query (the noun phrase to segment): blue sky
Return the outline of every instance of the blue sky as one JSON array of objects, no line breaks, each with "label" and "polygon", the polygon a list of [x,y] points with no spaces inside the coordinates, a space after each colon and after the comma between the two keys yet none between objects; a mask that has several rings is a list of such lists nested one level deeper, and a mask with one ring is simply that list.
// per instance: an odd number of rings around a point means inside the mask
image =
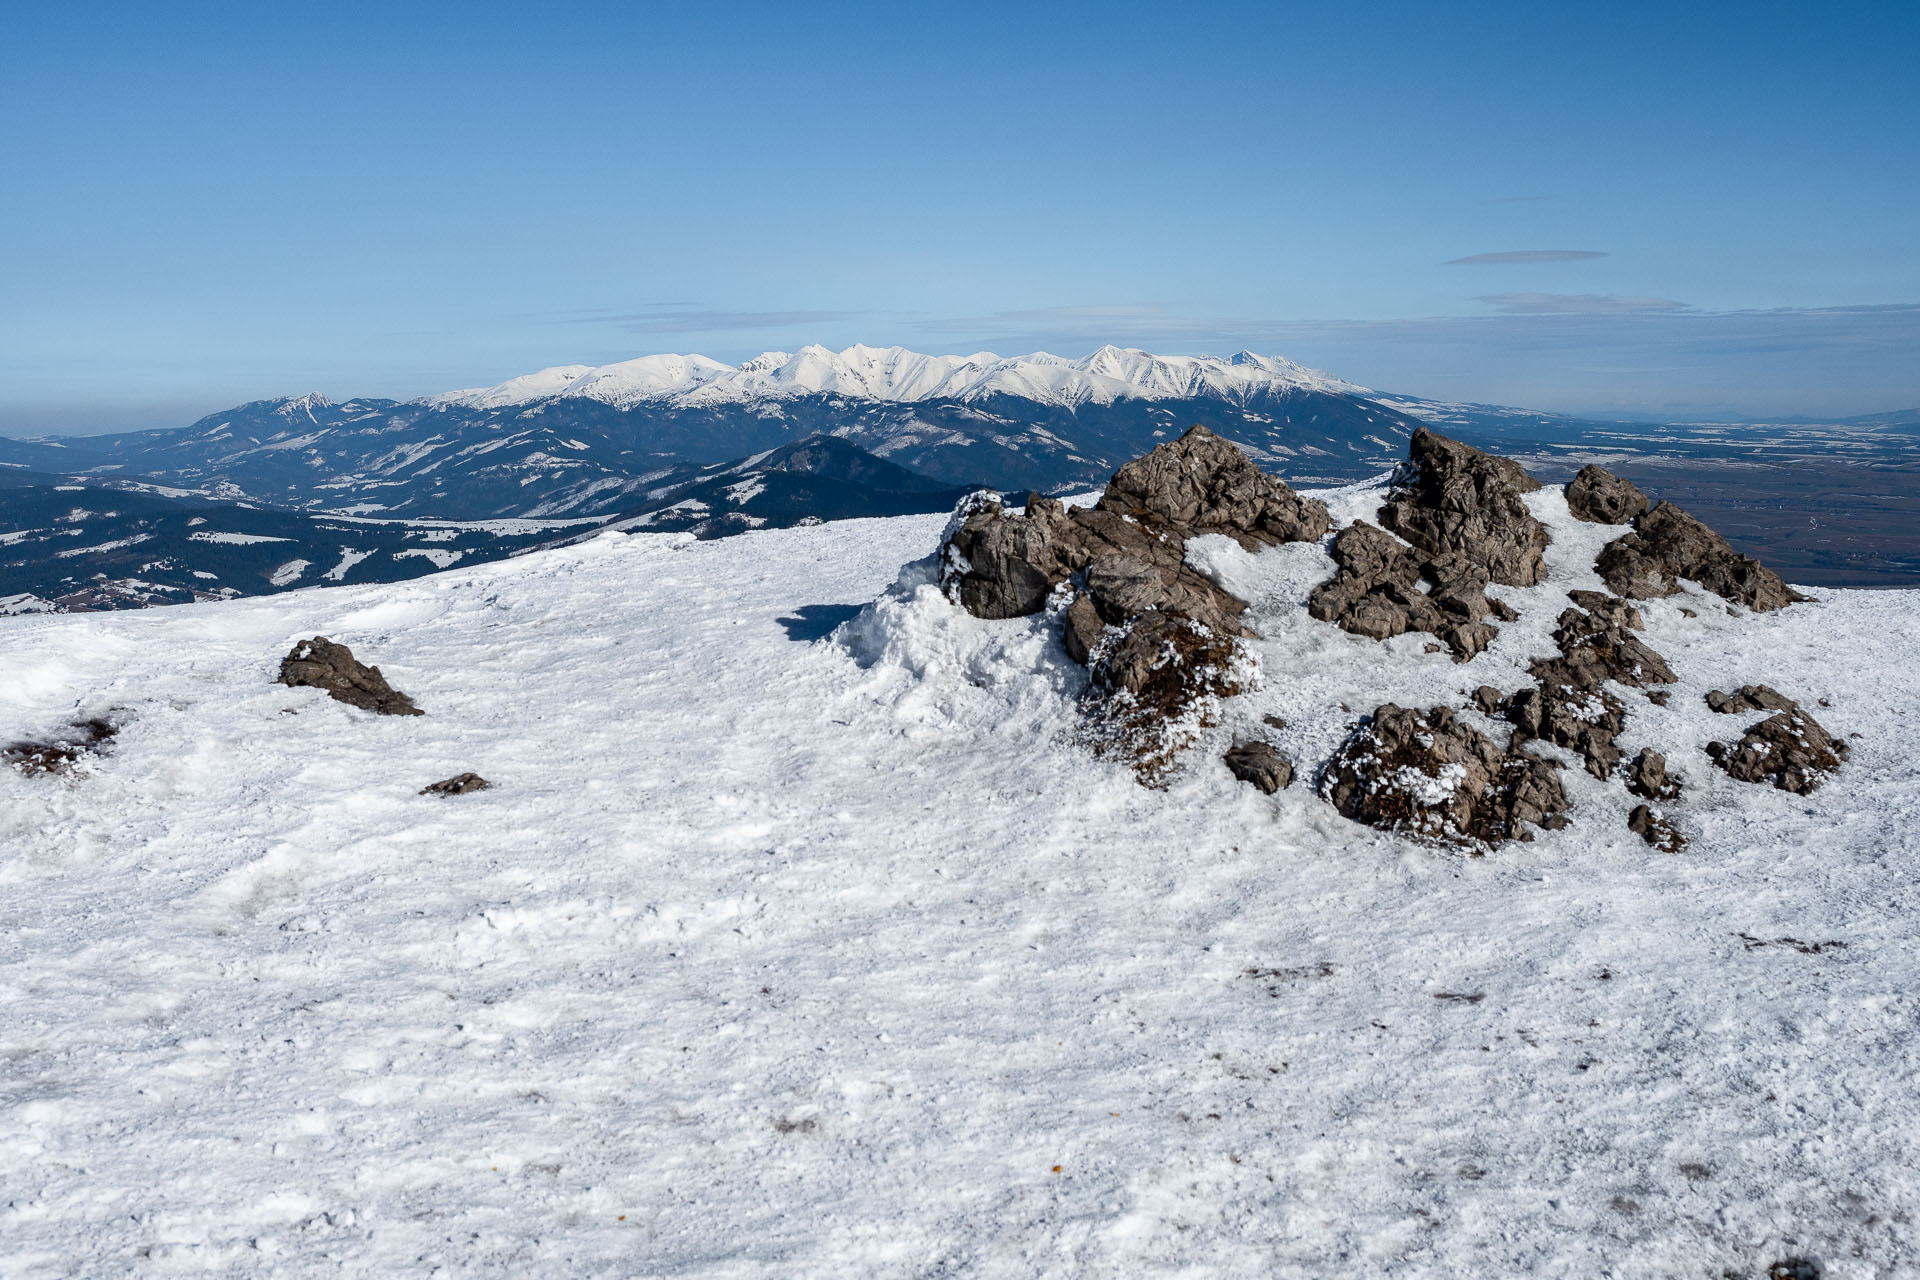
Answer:
[{"label": "blue sky", "polygon": [[1048,5],[886,5],[485,5],[51,6],[8,11],[0,47],[0,432],[174,425],[244,399],[304,391],[404,396],[497,380],[539,367],[679,349],[732,359],[812,341],[1078,355],[1106,340],[1164,351],[1273,351],[1371,385],[1420,394],[1622,415],[1852,414],[1920,403],[1920,5]]}]

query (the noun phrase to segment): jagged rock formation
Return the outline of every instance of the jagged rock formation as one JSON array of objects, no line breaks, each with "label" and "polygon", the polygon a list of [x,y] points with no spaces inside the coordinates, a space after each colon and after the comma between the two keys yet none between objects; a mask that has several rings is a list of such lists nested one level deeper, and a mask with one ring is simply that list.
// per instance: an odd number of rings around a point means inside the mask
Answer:
[{"label": "jagged rock formation", "polygon": [[1198,534],[1223,534],[1250,551],[1284,542],[1317,540],[1332,526],[1325,504],[1299,497],[1285,484],[1261,471],[1230,442],[1197,425],[1180,438],[1118,468],[1095,509],[1132,518],[1149,527],[1176,530],[1182,538]]},{"label": "jagged rock formation", "polygon": [[1294,772],[1292,763],[1270,743],[1256,740],[1237,744],[1223,756],[1223,761],[1235,778],[1251,784],[1268,795],[1290,786]]},{"label": "jagged rock formation", "polygon": [[[984,497],[960,511],[942,547],[943,583],[956,602],[982,618],[1007,618],[1041,612],[1055,588],[1082,574],[1082,593],[1104,625],[1119,626],[1148,611],[1179,613],[1226,635],[1245,634],[1240,619],[1246,605],[1184,564],[1186,538],[1200,533],[1223,533],[1250,548],[1321,537],[1331,525],[1324,505],[1295,495],[1284,483],[1259,471],[1233,444],[1200,426],[1122,467],[1094,509],[1066,508],[1056,500],[1033,497],[1019,516]],[[1089,661],[1094,634],[1085,608],[1068,621],[1076,636],[1067,642],[1077,660]]]},{"label": "jagged rock formation", "polygon": [[1357,821],[1439,841],[1493,843],[1507,838],[1530,839],[1529,825],[1555,829],[1565,824],[1566,798],[1553,762],[1518,751],[1504,751],[1444,706],[1421,711],[1385,703],[1352,733],[1323,770],[1318,791],[1344,815]]},{"label": "jagged rock formation", "polygon": [[1570,608],[1560,613],[1554,635],[1564,657],[1554,661],[1553,673],[1558,679],[1569,675],[1584,687],[1596,687],[1600,681],[1609,679],[1638,688],[1653,683],[1672,683],[1676,678],[1664,658],[1628,631],[1638,619],[1638,612],[1617,602],[1623,608],[1611,608],[1603,602],[1594,609]]},{"label": "jagged rock formation", "polygon": [[1187,537],[1223,533],[1249,549],[1321,537],[1332,524],[1323,504],[1298,497],[1286,484],[1260,471],[1232,443],[1199,426],[1120,468],[1094,509],[1068,508],[1056,500],[1034,496],[1017,516],[983,495],[959,510],[941,548],[942,582],[950,597],[978,617],[1008,618],[1041,612],[1063,586],[1074,588],[1072,601],[1062,612],[1062,643],[1069,655],[1092,669],[1086,736],[1103,754],[1123,750],[1135,759],[1142,781],[1159,782],[1177,753],[1212,717],[1217,700],[1245,689],[1257,669],[1237,640],[1251,634],[1240,621],[1247,605],[1184,563]]},{"label": "jagged rock formation", "polygon": [[398,715],[424,715],[408,695],[392,689],[378,668],[358,663],[348,647],[317,636],[298,643],[282,661],[277,682],[291,686],[321,688],[336,700],[381,714]]},{"label": "jagged rock formation", "polygon": [[1340,570],[1335,577],[1315,588],[1309,599],[1309,613],[1318,620],[1332,622],[1352,633],[1380,640],[1415,630],[1435,634],[1453,651],[1457,661],[1465,661],[1486,648],[1497,634],[1497,629],[1481,620],[1494,610],[1483,593],[1484,579],[1468,572],[1430,593],[1418,586],[1426,566],[1411,548],[1372,525],[1359,520],[1337,534],[1329,550]]},{"label": "jagged rock formation", "polygon": [[[950,597],[980,617],[1001,618],[1046,611],[1058,619],[1067,653],[1091,669],[1080,734],[1097,752],[1127,759],[1147,786],[1164,783],[1178,753],[1219,720],[1220,702],[1251,687],[1258,678],[1241,601],[1184,563],[1187,537],[1222,533],[1249,549],[1320,537],[1329,527],[1326,509],[1262,474],[1228,442],[1199,427],[1121,468],[1094,509],[1079,510],[1036,496],[1017,514],[982,496],[957,512],[941,550],[942,583]],[[1386,703],[1358,726],[1317,773],[1316,791],[1351,819],[1425,838],[1485,845],[1565,825],[1568,802],[1552,754],[1528,745],[1536,740],[1577,753],[1587,772],[1648,802],[1633,809],[1629,826],[1656,848],[1677,852],[1687,840],[1654,805],[1679,799],[1681,787],[1662,752],[1647,746],[1628,763],[1618,741],[1630,718],[1621,690],[1642,689],[1652,705],[1666,707],[1676,672],[1644,638],[1648,618],[1630,600],[1670,593],[1681,575],[1759,609],[1803,599],[1672,504],[1651,505],[1638,488],[1598,467],[1587,467],[1567,487],[1568,508],[1582,521],[1634,527],[1605,547],[1594,566],[1613,591],[1569,589],[1552,636],[1559,652],[1527,663],[1531,683],[1510,694],[1481,684],[1466,705],[1512,727],[1504,747],[1446,706],[1417,710]],[[1379,640],[1414,631],[1432,634],[1464,662],[1485,650],[1515,610],[1485,594],[1490,583],[1530,587],[1546,579],[1548,535],[1522,499],[1540,485],[1518,465],[1422,429],[1375,525],[1360,519],[1340,530],[1327,547],[1337,572],[1310,592],[1310,615]],[[1762,684],[1707,695],[1715,711],[1776,713],[1709,752],[1731,776],[1805,793],[1836,766],[1845,749],[1790,700]],[[1294,764],[1267,741],[1240,741],[1222,756],[1231,774],[1271,795],[1290,784]]]},{"label": "jagged rock formation", "polygon": [[1635,485],[1595,464],[1590,464],[1582,469],[1566,486],[1565,493],[1570,513],[1582,521],[1615,525],[1628,523],[1649,510],[1651,502]]},{"label": "jagged rock formation", "polygon": [[1833,738],[1808,712],[1767,686],[1748,685],[1732,696],[1715,690],[1706,699],[1714,711],[1731,714],[1760,709],[1775,709],[1775,714],[1748,727],[1736,743],[1714,742],[1706,746],[1707,754],[1732,777],[1740,781],[1766,783],[1795,794],[1808,795],[1837,769],[1850,750],[1844,740]]},{"label": "jagged rock formation", "polygon": [[1423,552],[1429,577],[1443,585],[1477,574],[1480,581],[1532,587],[1547,575],[1543,552],[1549,541],[1545,528],[1528,511],[1520,496],[1540,488],[1540,484],[1514,461],[1489,455],[1423,428],[1410,441],[1411,484],[1394,494],[1380,512],[1383,525]]},{"label": "jagged rock formation", "polygon": [[1569,608],[1560,614],[1555,635],[1562,656],[1533,660],[1528,666],[1537,686],[1521,690],[1505,702],[1503,709],[1521,737],[1538,737],[1580,753],[1588,772],[1604,780],[1624,756],[1615,741],[1627,722],[1624,705],[1605,687],[1608,680],[1636,687],[1672,681],[1676,678],[1662,657],[1629,632],[1639,615],[1623,602],[1588,591],[1577,594],[1594,608]]},{"label": "jagged rock formation", "polygon": [[1678,590],[1677,578],[1688,578],[1726,599],[1761,612],[1810,599],[1787,586],[1776,574],[1751,558],[1735,552],[1716,532],[1665,500],[1633,521],[1633,531],[1606,545],[1596,560],[1596,568],[1613,592],[1629,598],[1642,599],[1669,596]]},{"label": "jagged rock formation", "polygon": [[[1313,591],[1308,604],[1312,617],[1377,640],[1415,630],[1435,634],[1463,663],[1484,650],[1498,634],[1488,615],[1512,621],[1512,610],[1483,593],[1488,582],[1530,586],[1544,576],[1545,532],[1518,497],[1540,486],[1517,465],[1422,429],[1413,437],[1407,481],[1380,511],[1382,522],[1404,542],[1361,520],[1341,531],[1330,550],[1340,572]],[[1434,585],[1422,590],[1423,577]]]}]

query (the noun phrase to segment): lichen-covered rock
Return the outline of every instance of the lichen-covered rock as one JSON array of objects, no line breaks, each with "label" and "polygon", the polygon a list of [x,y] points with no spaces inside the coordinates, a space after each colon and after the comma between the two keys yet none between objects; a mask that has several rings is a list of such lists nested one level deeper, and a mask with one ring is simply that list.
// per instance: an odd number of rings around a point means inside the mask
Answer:
[{"label": "lichen-covered rock", "polygon": [[1593,523],[1626,524],[1650,509],[1650,499],[1631,482],[1615,475],[1595,463],[1582,469],[1566,487],[1565,492],[1569,510],[1576,518]]},{"label": "lichen-covered rock", "polygon": [[1224,754],[1223,760],[1230,772],[1241,781],[1249,783],[1266,794],[1272,794],[1289,786],[1293,778],[1293,767],[1291,762],[1271,744],[1263,741],[1251,741],[1238,744]]},{"label": "lichen-covered rock", "polygon": [[1596,569],[1616,594],[1641,600],[1674,594],[1678,578],[1690,579],[1723,598],[1759,611],[1771,611],[1809,598],[1789,588],[1776,574],[1751,558],[1735,552],[1721,536],[1670,502],[1662,502],[1634,520],[1634,531],[1606,545],[1596,559]]},{"label": "lichen-covered rock", "polygon": [[1735,780],[1769,784],[1795,794],[1808,795],[1837,769],[1849,751],[1845,741],[1831,737],[1806,710],[1784,710],[1748,728],[1736,743],[1709,743],[1706,753]]},{"label": "lichen-covered rock", "polygon": [[1563,826],[1567,801],[1552,762],[1523,753],[1502,751],[1491,739],[1456,718],[1448,707],[1420,711],[1385,703],[1354,731],[1323,770],[1319,790],[1344,816],[1367,824],[1439,841],[1492,843],[1511,838],[1527,839],[1529,826]]},{"label": "lichen-covered rock", "polygon": [[336,700],[381,714],[396,715],[424,715],[408,695],[392,688],[377,667],[367,666],[357,661],[348,647],[317,636],[297,643],[281,663],[277,682],[288,686],[321,688]]},{"label": "lichen-covered rock", "polygon": [[1098,504],[1098,509],[1132,517],[1144,523],[1170,525],[1185,535],[1217,533],[1231,537],[1250,550],[1282,542],[1318,540],[1332,524],[1323,503],[1302,498],[1284,483],[1261,471],[1235,445],[1198,424],[1181,437],[1121,466],[1112,478]]},{"label": "lichen-covered rock", "polygon": [[1411,482],[1380,510],[1383,525],[1422,552],[1430,563],[1449,560],[1478,570],[1486,581],[1518,586],[1533,586],[1547,575],[1543,551],[1549,541],[1546,530],[1529,512],[1520,496],[1541,486],[1515,462],[1482,452],[1422,428],[1410,441]]},{"label": "lichen-covered rock", "polygon": [[1083,699],[1082,737],[1097,755],[1126,760],[1144,785],[1163,786],[1180,752],[1204,730],[1218,723],[1221,701],[1258,685],[1258,663],[1235,636],[1224,635],[1178,613],[1148,612],[1103,639],[1093,656],[1090,685]]}]

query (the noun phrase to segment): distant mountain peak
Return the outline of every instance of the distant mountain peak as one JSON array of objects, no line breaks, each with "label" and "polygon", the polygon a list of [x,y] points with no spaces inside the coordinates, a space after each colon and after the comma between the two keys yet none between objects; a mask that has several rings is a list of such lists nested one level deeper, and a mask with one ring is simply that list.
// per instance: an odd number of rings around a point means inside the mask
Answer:
[{"label": "distant mountain peak", "polygon": [[1126,399],[1214,398],[1238,403],[1263,392],[1303,390],[1368,395],[1367,389],[1281,358],[1242,351],[1231,357],[1169,356],[1108,344],[1076,361],[1041,351],[1008,358],[984,351],[966,355],[927,355],[902,347],[854,345],[838,352],[810,343],[795,352],[766,352],[735,367],[700,355],[654,354],[598,367],[560,366],[517,377],[491,387],[463,389],[424,399],[432,407],[500,408],[579,396],[624,408],[644,403],[691,407],[826,395],[883,402],[970,401],[1001,395],[1068,407]]}]

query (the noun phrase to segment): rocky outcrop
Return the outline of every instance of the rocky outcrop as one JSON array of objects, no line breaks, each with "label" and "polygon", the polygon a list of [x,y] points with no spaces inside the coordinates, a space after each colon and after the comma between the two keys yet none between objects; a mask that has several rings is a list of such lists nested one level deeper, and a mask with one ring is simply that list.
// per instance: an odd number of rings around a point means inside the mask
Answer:
[{"label": "rocky outcrop", "polygon": [[1677,678],[1662,656],[1632,634],[1629,628],[1639,618],[1636,610],[1608,610],[1603,606],[1599,612],[1572,607],[1559,615],[1554,636],[1564,655],[1555,666],[1555,679],[1569,679],[1583,687],[1595,687],[1608,678],[1633,687],[1671,683]]},{"label": "rocky outcrop", "polygon": [[1262,741],[1251,741],[1238,744],[1223,755],[1223,761],[1236,779],[1249,783],[1269,796],[1291,785],[1294,773],[1291,761],[1269,743]]},{"label": "rocky outcrop", "polygon": [[1506,714],[1515,727],[1516,739],[1538,738],[1572,750],[1582,757],[1587,771],[1597,778],[1606,779],[1624,755],[1614,741],[1625,726],[1625,708],[1614,695],[1601,688],[1582,685],[1558,660],[1534,663],[1538,686],[1520,690],[1507,701]]},{"label": "rocky outcrop", "polygon": [[1630,632],[1639,615],[1622,601],[1590,592],[1571,593],[1594,608],[1569,608],[1561,613],[1554,636],[1562,651],[1558,658],[1534,659],[1528,666],[1537,686],[1520,691],[1505,701],[1504,710],[1520,737],[1538,737],[1580,753],[1588,772],[1604,780],[1624,757],[1615,741],[1627,722],[1624,705],[1605,686],[1609,680],[1636,687],[1673,681],[1675,676],[1662,657]]},{"label": "rocky outcrop", "polygon": [[1329,550],[1339,569],[1335,577],[1316,587],[1309,597],[1309,615],[1355,634],[1381,640],[1415,630],[1435,634],[1452,650],[1457,661],[1465,661],[1485,649],[1498,630],[1481,621],[1492,609],[1483,592],[1484,580],[1469,573],[1430,593],[1419,585],[1426,566],[1410,547],[1371,524],[1359,520],[1336,535]]},{"label": "rocky outcrop", "polygon": [[998,620],[1041,612],[1065,589],[1073,596],[1061,613],[1062,645],[1073,660],[1090,667],[1092,677],[1083,705],[1083,735],[1098,753],[1125,757],[1147,785],[1160,785],[1179,751],[1216,720],[1218,701],[1245,689],[1258,669],[1238,639],[1252,635],[1241,621],[1246,604],[1185,564],[1186,539],[1207,533],[1228,536],[1247,549],[1321,537],[1331,526],[1324,504],[1299,497],[1282,482],[1262,472],[1232,443],[1199,426],[1120,468],[1094,509],[1068,508],[1056,500],[1033,496],[1018,514],[986,495],[976,495],[957,512],[940,549],[942,583],[951,598],[976,616]]},{"label": "rocky outcrop", "polygon": [[1543,552],[1549,541],[1546,530],[1527,509],[1520,496],[1538,489],[1541,484],[1517,464],[1423,429],[1410,439],[1410,482],[1392,496],[1379,514],[1383,525],[1421,552],[1429,576],[1443,586],[1477,576],[1480,581],[1532,587],[1547,575]]},{"label": "rocky outcrop", "polygon": [[336,700],[381,714],[398,715],[424,715],[408,695],[392,688],[378,669],[358,662],[348,647],[317,636],[297,643],[281,663],[278,682],[289,686],[320,688]]},{"label": "rocky outcrop", "polygon": [[[1082,705],[1082,735],[1097,753],[1125,759],[1149,787],[1164,784],[1178,753],[1220,720],[1221,703],[1258,679],[1241,601],[1185,564],[1187,538],[1222,533],[1250,550],[1324,534],[1327,511],[1263,474],[1222,438],[1197,428],[1120,469],[1094,509],[1075,509],[1035,496],[1017,513],[982,495],[958,512],[942,548],[942,582],[950,597],[983,618],[1046,612],[1059,622],[1066,653],[1091,670]],[[1531,684],[1510,694],[1483,684],[1465,699],[1472,712],[1381,705],[1316,773],[1316,791],[1350,819],[1423,837],[1484,845],[1566,825],[1567,801],[1556,762],[1534,740],[1575,753],[1594,778],[1619,781],[1640,801],[1629,822],[1653,847],[1678,852],[1686,838],[1655,806],[1680,799],[1681,787],[1662,751],[1646,746],[1628,762],[1619,740],[1629,721],[1624,690],[1641,689],[1652,706],[1667,707],[1676,672],[1645,638],[1649,619],[1632,601],[1672,593],[1682,576],[1760,610],[1803,598],[1670,503],[1653,506],[1635,485],[1592,465],[1567,485],[1568,508],[1579,520],[1633,528],[1606,546],[1595,566],[1611,590],[1568,589],[1552,635],[1559,652],[1527,663]],[[1463,662],[1486,650],[1516,611],[1486,593],[1491,584],[1531,587],[1546,579],[1547,533],[1523,500],[1540,485],[1518,465],[1422,429],[1375,523],[1355,520],[1327,545],[1336,572],[1309,593],[1309,615],[1374,640],[1422,631]],[[1733,777],[1806,793],[1836,767],[1847,750],[1785,696],[1762,684],[1706,695],[1715,711],[1775,713],[1708,752]],[[1271,795],[1290,785],[1294,765],[1268,741],[1239,741],[1221,757],[1232,775]],[[1511,725],[1504,747],[1485,732],[1487,719]]]},{"label": "rocky outcrop", "polygon": [[1385,703],[1363,722],[1337,751],[1321,775],[1319,793],[1352,820],[1433,840],[1485,844],[1511,838],[1529,839],[1532,825],[1554,829],[1565,824],[1566,798],[1553,762],[1521,752],[1504,750],[1444,707],[1421,711]]},{"label": "rocky outcrop", "polygon": [[1173,769],[1178,753],[1191,744],[1201,731],[1218,724],[1221,700],[1243,693],[1257,682],[1257,666],[1236,637],[1222,634],[1187,616],[1154,610],[1131,621],[1129,625],[1106,636],[1094,654],[1089,686],[1083,700],[1082,739],[1096,754],[1128,763],[1144,786],[1162,786]]},{"label": "rocky outcrop", "polygon": [[1570,513],[1582,521],[1616,525],[1628,523],[1649,510],[1651,502],[1635,485],[1597,465],[1591,464],[1582,469],[1564,489]]},{"label": "rocky outcrop", "polygon": [[1545,530],[1526,509],[1519,496],[1540,486],[1517,465],[1422,429],[1413,437],[1405,482],[1381,509],[1381,520],[1398,538],[1361,520],[1341,531],[1329,549],[1339,571],[1310,594],[1310,614],[1355,634],[1382,639],[1412,631],[1432,633],[1463,663],[1486,649],[1499,632],[1486,618],[1513,619],[1510,608],[1486,597],[1484,589],[1491,582],[1530,586],[1544,576]]},{"label": "rocky outcrop", "polygon": [[1323,504],[1300,497],[1282,482],[1260,471],[1230,442],[1199,426],[1121,468],[1095,509],[1067,508],[1056,500],[1034,497],[1018,515],[982,494],[957,512],[941,550],[942,580],[951,597],[976,616],[997,619],[1040,613],[1060,585],[1079,578],[1075,607],[1068,610],[1066,646],[1078,662],[1092,659],[1093,616],[1105,626],[1122,626],[1148,612],[1179,613],[1227,636],[1247,634],[1240,620],[1246,605],[1185,564],[1185,539],[1198,534],[1221,533],[1250,548],[1321,537],[1331,525]]},{"label": "rocky outcrop", "polygon": [[1641,599],[1669,596],[1678,590],[1677,578],[1687,578],[1730,601],[1763,612],[1810,599],[1787,586],[1778,576],[1755,560],[1735,552],[1718,534],[1670,502],[1662,502],[1633,521],[1633,531],[1606,545],[1596,559],[1596,569],[1614,592],[1628,598]]},{"label": "rocky outcrop", "polygon": [[1150,527],[1166,527],[1184,537],[1199,534],[1221,534],[1232,538],[1249,551],[1284,542],[1318,540],[1332,527],[1325,504],[1302,498],[1282,482],[1259,470],[1237,447],[1203,427],[1195,426],[1180,438],[1122,466],[1114,475],[1096,508],[1131,518]]},{"label": "rocky outcrop", "polygon": [[1713,742],[1706,747],[1708,755],[1735,780],[1768,784],[1798,795],[1809,794],[1837,769],[1850,750],[1844,740],[1833,738],[1811,715],[1788,700],[1790,706],[1747,728],[1737,743]]}]

